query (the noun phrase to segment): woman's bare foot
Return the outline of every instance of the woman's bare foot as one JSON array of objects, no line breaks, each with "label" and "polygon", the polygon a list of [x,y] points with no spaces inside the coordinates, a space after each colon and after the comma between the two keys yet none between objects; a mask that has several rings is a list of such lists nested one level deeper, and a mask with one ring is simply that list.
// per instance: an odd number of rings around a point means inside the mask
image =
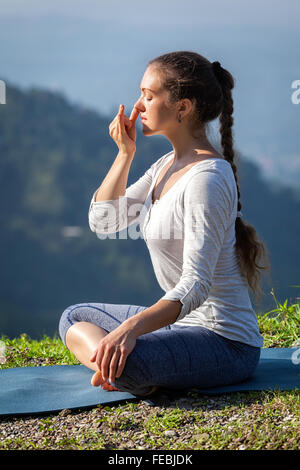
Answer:
[{"label": "woman's bare foot", "polygon": [[103,378],[101,373],[100,370],[96,371],[91,380],[91,384],[94,386],[99,386],[100,384],[103,390],[112,391],[118,391],[120,390],[116,388],[103,379]]},{"label": "woman's bare foot", "polygon": [[[91,384],[94,386],[99,386],[100,384],[103,390],[112,391],[121,391],[110,384],[106,381],[104,381],[101,373],[99,369],[98,371],[96,371],[91,380]],[[154,393],[159,387],[157,386],[153,386],[151,390],[146,394],[142,396],[148,396]]]}]

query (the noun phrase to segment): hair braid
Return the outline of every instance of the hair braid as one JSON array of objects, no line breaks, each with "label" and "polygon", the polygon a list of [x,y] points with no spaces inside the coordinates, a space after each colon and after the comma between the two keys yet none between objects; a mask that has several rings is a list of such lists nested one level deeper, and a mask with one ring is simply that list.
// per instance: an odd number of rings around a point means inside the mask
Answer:
[{"label": "hair braid", "polygon": [[[266,253],[266,249],[264,245],[257,236],[257,232],[253,226],[244,222],[239,216],[236,220],[236,249],[242,273],[246,276],[248,283],[252,290],[257,292],[257,299],[261,300],[262,291],[259,285],[260,277],[260,269],[266,270],[270,268],[270,263],[265,266],[261,266],[256,262],[261,258],[267,259]],[[233,115],[234,106],[233,105],[232,90],[234,86],[234,79],[228,71],[219,66],[215,74],[221,86],[223,93],[223,107],[219,117],[220,123],[221,145],[223,150],[223,154],[225,158],[231,165],[236,182],[238,198],[237,211],[241,211],[242,205],[240,199],[241,196],[238,181],[237,168],[234,161],[234,155],[232,129],[234,120]]]},{"label": "hair braid", "polygon": [[222,146],[223,154],[225,158],[231,165],[235,179],[237,188],[238,200],[237,210],[240,211],[242,207],[240,200],[241,196],[238,181],[237,168],[235,164],[234,159],[235,155],[233,147],[233,140],[232,129],[234,121],[233,114],[234,108],[232,94],[231,90],[233,89],[234,85],[233,77],[229,75],[227,71],[220,66],[219,70],[216,75],[221,86],[223,93],[223,107],[219,118],[220,122],[221,146]]}]

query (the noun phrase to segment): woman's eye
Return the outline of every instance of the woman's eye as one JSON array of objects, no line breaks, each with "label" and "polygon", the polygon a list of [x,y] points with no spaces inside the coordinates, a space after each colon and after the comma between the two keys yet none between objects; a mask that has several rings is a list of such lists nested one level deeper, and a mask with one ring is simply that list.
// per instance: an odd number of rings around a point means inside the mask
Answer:
[{"label": "woman's eye", "polygon": [[146,98],[147,101],[151,101],[153,99],[151,98]]}]

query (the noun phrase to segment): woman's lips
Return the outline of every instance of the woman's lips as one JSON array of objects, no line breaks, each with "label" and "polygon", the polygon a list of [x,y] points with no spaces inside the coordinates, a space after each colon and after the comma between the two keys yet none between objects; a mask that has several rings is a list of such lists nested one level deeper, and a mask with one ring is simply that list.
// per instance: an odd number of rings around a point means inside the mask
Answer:
[{"label": "woman's lips", "polygon": [[141,122],[142,121],[148,120],[145,118],[141,118]]}]

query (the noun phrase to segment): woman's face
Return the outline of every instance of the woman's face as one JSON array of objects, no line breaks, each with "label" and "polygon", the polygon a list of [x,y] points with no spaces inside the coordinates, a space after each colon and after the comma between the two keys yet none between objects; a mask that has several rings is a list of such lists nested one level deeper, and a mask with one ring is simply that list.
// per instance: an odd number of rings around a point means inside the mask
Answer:
[{"label": "woman's face", "polygon": [[134,106],[140,111],[140,119],[145,118],[146,120],[142,122],[143,130],[143,134],[148,135],[160,134],[167,135],[173,132],[175,126],[176,128],[177,116],[176,107],[168,103],[169,92],[162,87],[160,76],[155,67],[149,65],[144,74],[140,86],[141,94]]}]

